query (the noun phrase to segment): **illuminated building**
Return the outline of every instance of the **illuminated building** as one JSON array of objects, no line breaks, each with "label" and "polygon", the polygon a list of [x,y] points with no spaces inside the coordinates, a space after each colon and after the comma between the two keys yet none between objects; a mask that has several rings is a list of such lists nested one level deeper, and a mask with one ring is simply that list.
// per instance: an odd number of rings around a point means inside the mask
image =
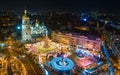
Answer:
[{"label": "illuminated building", "polygon": [[31,25],[30,23],[30,19],[27,15],[27,11],[25,9],[24,14],[22,18],[22,41],[28,41],[33,39],[34,38],[45,35],[45,33],[47,30],[46,26],[45,26],[43,21],[42,24],[43,25],[40,25],[38,20],[37,19],[35,25]]},{"label": "illuminated building", "polygon": [[76,35],[70,33],[66,34],[68,33],[64,34],[59,32],[60,33],[52,32],[51,35],[52,40],[66,44],[77,46],[75,45],[81,45],[86,48],[95,50],[99,52],[101,49],[101,42],[102,42],[100,38],[96,38],[95,40],[91,39],[88,39],[90,38],[86,36]]},{"label": "illuminated building", "polygon": [[31,40],[31,35],[30,22],[29,23],[30,19],[27,15],[27,9],[26,11],[25,9],[24,14],[22,18],[22,40],[24,41]]},{"label": "illuminated building", "polygon": [[47,30],[46,26],[45,26],[43,21],[42,24],[39,24],[39,21],[37,19],[34,26],[33,24],[31,27],[31,33],[32,37],[36,37],[45,35],[45,33]]}]

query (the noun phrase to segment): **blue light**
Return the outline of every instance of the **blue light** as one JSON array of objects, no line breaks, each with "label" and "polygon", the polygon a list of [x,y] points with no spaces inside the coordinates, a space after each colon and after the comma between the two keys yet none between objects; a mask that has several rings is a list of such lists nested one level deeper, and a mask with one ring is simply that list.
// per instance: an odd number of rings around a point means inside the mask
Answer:
[{"label": "blue light", "polygon": [[45,70],[45,75],[49,75],[48,71],[45,69],[44,72]]},{"label": "blue light", "polygon": [[87,21],[86,17],[85,19],[84,17],[83,21]]},{"label": "blue light", "polygon": [[64,58],[64,59],[66,65],[65,65],[61,62],[63,59],[62,57],[59,57],[55,58],[50,61],[51,67],[55,70],[59,71],[60,72],[64,72],[69,71],[74,68],[74,63],[71,59],[67,58]]},{"label": "blue light", "polygon": [[18,30],[21,29],[19,25],[17,28]]}]

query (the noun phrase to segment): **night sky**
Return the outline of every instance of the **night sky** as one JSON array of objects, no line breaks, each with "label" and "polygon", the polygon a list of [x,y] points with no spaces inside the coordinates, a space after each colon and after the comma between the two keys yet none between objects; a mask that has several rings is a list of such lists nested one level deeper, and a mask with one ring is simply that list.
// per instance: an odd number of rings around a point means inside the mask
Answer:
[{"label": "night sky", "polygon": [[28,10],[33,11],[40,11],[38,10],[45,11],[51,10],[66,11],[74,11],[89,10],[95,10],[93,9],[102,10],[116,11],[120,11],[120,1],[112,0],[0,0],[0,7],[3,11],[5,9],[9,10],[13,10],[15,11],[22,12],[26,6]]}]

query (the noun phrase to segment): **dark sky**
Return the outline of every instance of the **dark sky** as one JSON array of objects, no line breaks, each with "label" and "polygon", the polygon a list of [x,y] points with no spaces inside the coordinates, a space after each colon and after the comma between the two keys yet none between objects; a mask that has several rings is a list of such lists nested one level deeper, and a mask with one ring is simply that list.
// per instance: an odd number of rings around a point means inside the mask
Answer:
[{"label": "dark sky", "polygon": [[116,11],[120,11],[120,1],[112,0],[0,0],[0,7],[3,11],[5,9],[19,11],[19,12],[24,11],[22,10],[26,7],[24,6],[28,7],[26,8],[32,11],[36,11],[40,10],[43,11],[52,10],[67,11],[73,11],[88,10],[95,10],[93,9],[101,10],[105,10]]}]

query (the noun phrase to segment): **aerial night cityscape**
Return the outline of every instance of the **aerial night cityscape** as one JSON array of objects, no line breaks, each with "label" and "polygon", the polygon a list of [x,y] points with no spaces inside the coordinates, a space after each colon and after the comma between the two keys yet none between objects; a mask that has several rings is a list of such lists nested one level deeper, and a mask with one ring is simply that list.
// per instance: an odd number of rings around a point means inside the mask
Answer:
[{"label": "aerial night cityscape", "polygon": [[106,0],[1,0],[0,3],[0,75],[120,75],[120,5],[120,1]]}]

